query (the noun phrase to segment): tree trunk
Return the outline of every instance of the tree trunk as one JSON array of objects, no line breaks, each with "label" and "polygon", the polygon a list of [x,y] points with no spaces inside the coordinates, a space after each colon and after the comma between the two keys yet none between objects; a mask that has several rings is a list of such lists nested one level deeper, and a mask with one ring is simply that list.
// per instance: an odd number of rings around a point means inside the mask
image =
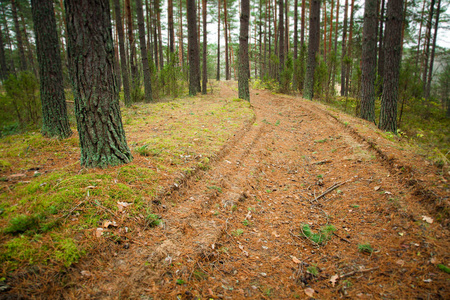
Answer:
[{"label": "tree trunk", "polygon": [[159,52],[159,59],[160,69],[161,71],[164,67],[164,54],[162,45],[162,41],[161,22],[161,10],[159,4],[159,0],[156,0],[155,3],[156,7],[157,23],[158,32]]},{"label": "tree trunk", "polygon": [[202,6],[203,36],[203,61],[202,82],[202,94],[207,94],[207,17],[206,19],[207,11],[207,5],[206,0],[202,0]]},{"label": "tree trunk", "polygon": [[227,12],[227,0],[224,0],[224,24],[225,44],[225,64],[226,80],[230,80],[230,74],[231,74],[230,70],[229,57],[228,38],[227,27],[228,29]]},{"label": "tree trunk", "polygon": [[348,0],[345,0],[344,15],[344,20],[342,42],[342,46],[341,67],[341,89],[340,93],[343,97],[346,93],[345,89],[346,69],[346,62],[345,64],[346,58],[346,51],[347,45],[346,47],[347,37],[347,25],[348,19],[347,21],[348,15]]},{"label": "tree trunk", "polygon": [[179,23],[180,23],[179,27],[180,35],[179,33],[180,38],[179,43],[179,60],[182,68],[183,74],[184,72],[185,59],[184,54],[184,45],[183,41],[184,37],[183,32],[182,13],[182,0],[180,0],[179,5]]},{"label": "tree trunk", "polygon": [[362,61],[361,66],[362,75],[361,76],[361,100],[360,117],[371,122],[375,122],[375,92],[374,85],[375,81],[376,59],[377,52],[376,50],[377,42],[376,38],[377,30],[377,0],[365,0],[364,22],[363,29]]},{"label": "tree trunk", "polygon": [[[384,38],[383,31],[385,20],[385,0],[381,0],[380,18],[379,21],[379,34],[378,38],[379,42],[378,49],[378,68],[377,66],[379,81],[381,81],[382,83],[384,76]],[[379,91],[378,90],[379,97],[382,93],[382,91],[383,85],[381,85]]]},{"label": "tree trunk", "polygon": [[352,0],[351,7],[349,33],[349,37],[347,45],[347,49],[346,53],[348,58],[346,62],[346,74],[345,83],[345,94],[347,97],[350,89],[350,81],[352,62],[352,53],[353,33],[353,29],[354,21],[353,23],[354,17],[354,0]]},{"label": "tree trunk", "polygon": [[306,4],[306,0],[302,0],[302,4],[301,21],[301,48],[305,47],[304,46],[304,40],[305,26],[305,22]]},{"label": "tree trunk", "polygon": [[248,44],[248,35],[249,21],[250,9],[249,0],[241,0],[240,28],[239,43],[239,67],[238,90],[239,98],[244,99],[250,101],[249,88],[248,80],[249,74],[249,67]]},{"label": "tree trunk", "polygon": [[324,31],[323,44],[323,57],[325,62],[326,62],[327,54],[327,20],[326,5],[326,1],[324,1],[323,13],[324,19],[323,27]]},{"label": "tree trunk", "polygon": [[278,50],[279,58],[279,69],[278,80],[281,84],[281,74],[283,73],[284,69],[284,55],[285,57],[284,48],[284,38],[285,34],[284,29],[284,17],[283,0],[278,0],[279,8],[279,24],[278,29],[279,35],[278,33],[279,41],[279,52]]},{"label": "tree trunk", "polygon": [[5,33],[6,43],[8,44],[9,50],[10,56],[9,54],[10,60],[10,70],[9,68],[10,73],[16,74],[16,70],[14,62],[12,52],[13,54],[12,47],[12,43],[11,38],[9,34],[9,30],[8,23],[6,19],[6,15],[3,6],[0,6],[0,7],[2,14],[3,19],[3,23],[5,27]]},{"label": "tree trunk", "polygon": [[436,44],[438,27],[439,23],[440,10],[441,4],[441,0],[438,0],[437,8],[436,13],[436,17],[434,27],[434,34],[432,48],[431,53],[431,57],[429,69],[428,80],[427,85],[425,91],[425,99],[428,99],[430,96],[431,85],[433,68],[435,53]]},{"label": "tree trunk", "polygon": [[8,70],[6,62],[5,49],[3,38],[3,35],[1,27],[0,28],[0,80],[5,80],[8,76]]},{"label": "tree trunk", "polygon": [[427,23],[427,28],[425,37],[426,41],[425,40],[424,59],[422,69],[423,75],[422,79],[423,87],[423,94],[425,98],[426,96],[426,89],[428,70],[428,65],[430,54],[430,45],[431,37],[432,23],[432,19],[434,11],[435,0],[431,0],[431,4],[428,18]]},{"label": "tree trunk", "polygon": [[218,33],[217,50],[217,71],[216,80],[219,81],[220,81],[220,0],[218,0],[218,28],[217,35]]},{"label": "tree trunk", "polygon": [[419,32],[417,44],[417,50],[415,64],[416,70],[418,66],[418,62],[421,55],[420,54],[421,39],[423,23],[423,16],[424,16],[426,0],[423,0],[423,5],[420,19]]},{"label": "tree trunk", "polygon": [[[261,80],[263,76],[263,67],[262,48],[262,21],[263,21],[262,17],[263,7],[262,0],[260,0],[259,5],[259,74],[260,72],[259,77]],[[255,80],[256,78],[256,67],[255,69]]]},{"label": "tree trunk", "polygon": [[294,64],[293,85],[294,90],[297,90],[298,86],[298,60],[297,62],[298,54],[298,0],[295,0],[294,5],[294,49],[293,54]]},{"label": "tree trunk", "polygon": [[[28,59],[27,57],[30,66],[33,73],[36,77],[38,76],[38,72],[36,67],[35,60],[32,47],[28,37],[28,33],[27,33],[25,20],[23,14],[24,13],[20,10],[20,6],[18,4],[17,8],[20,16],[22,25],[23,33],[24,40],[27,51],[26,50]],[[55,23],[56,25],[56,20]]]},{"label": "tree trunk", "polygon": [[18,51],[19,49],[20,66],[20,70],[23,71],[27,70],[27,64],[25,56],[24,48],[23,44],[22,35],[20,28],[17,12],[16,0],[11,0],[11,7],[14,24],[17,43]]},{"label": "tree trunk", "polygon": [[40,94],[42,106],[42,134],[48,137],[53,137],[66,138],[72,135],[68,119],[64,91],[62,69],[61,59],[53,5],[52,0],[32,0],[32,14],[36,37],[36,44],[39,67],[40,83]]},{"label": "tree trunk", "polygon": [[340,4],[339,0],[337,0],[336,9],[336,23],[335,28],[334,47],[334,56],[332,70],[332,81],[331,86],[332,84],[332,90],[335,91],[335,80],[337,64],[337,48],[339,20],[339,12],[340,8],[339,4]]},{"label": "tree trunk", "polygon": [[131,9],[131,5],[130,0],[125,0],[127,23],[128,36],[130,53],[130,62],[132,82],[133,89],[135,89],[137,84],[137,77],[136,56],[136,52],[134,38],[133,27],[133,23]]},{"label": "tree trunk", "polygon": [[397,108],[398,96],[399,80],[401,53],[401,37],[403,13],[403,0],[389,0],[387,4],[386,29],[385,36],[385,66],[384,71],[385,78],[383,82],[383,92],[381,100],[381,106],[379,128],[386,131],[397,133]]},{"label": "tree trunk", "polygon": [[143,68],[144,82],[145,98],[145,102],[152,102],[152,95],[151,78],[149,65],[148,61],[148,57],[145,38],[145,32],[144,19],[142,5],[142,0],[135,0],[138,23],[139,37],[140,43],[141,57]]},{"label": "tree trunk", "polygon": [[108,0],[65,0],[65,6],[67,17],[68,43],[68,54],[73,83],[73,88],[78,131],[80,139],[81,155],[81,165],[85,167],[104,167],[117,165],[130,162],[133,158],[127,145],[120,112],[118,90],[115,84],[114,58],[109,2]]},{"label": "tree trunk", "polygon": [[319,49],[320,39],[320,0],[312,0],[311,4],[310,15],[309,35],[308,50],[308,56],[306,74],[306,78],[305,80],[306,84],[304,94],[304,98],[312,100],[314,95],[314,76],[315,68],[317,63],[316,59],[317,53]]},{"label": "tree trunk", "polygon": [[192,96],[196,95],[200,90],[199,88],[200,84],[200,78],[199,74],[200,70],[199,63],[199,50],[196,23],[197,23],[196,10],[196,5],[195,0],[187,0],[187,9],[188,31],[189,55],[189,94]]},{"label": "tree trunk", "polygon": [[130,91],[129,78],[124,42],[125,42],[123,25],[122,22],[120,7],[120,0],[114,0],[114,7],[116,20],[116,24],[118,33],[119,45],[120,58],[121,64],[120,62],[122,76],[124,95],[124,102],[127,107],[131,105]]},{"label": "tree trunk", "polygon": [[170,53],[173,53],[174,51],[174,31],[173,12],[173,0],[168,0],[168,21],[169,39],[169,49]]}]

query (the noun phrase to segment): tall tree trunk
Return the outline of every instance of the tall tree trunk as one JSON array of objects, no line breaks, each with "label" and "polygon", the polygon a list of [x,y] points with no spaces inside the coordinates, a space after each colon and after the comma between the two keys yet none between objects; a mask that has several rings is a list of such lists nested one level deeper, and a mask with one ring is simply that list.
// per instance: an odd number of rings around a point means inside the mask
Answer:
[{"label": "tall tree trunk", "polygon": [[151,9],[149,5],[149,1],[147,0],[145,0],[146,16],[147,35],[147,48],[149,52],[150,57],[148,59],[151,61],[153,61],[153,49],[151,44],[152,38],[151,34],[152,32],[150,20],[150,13]]},{"label": "tall tree trunk", "polygon": [[153,25],[153,44],[155,70],[160,70],[159,49],[158,44],[159,46],[158,39],[159,39],[158,32],[157,10],[157,2],[159,1],[153,1],[152,21]]},{"label": "tall tree trunk", "polygon": [[14,24],[17,43],[18,51],[19,49],[20,66],[20,70],[23,71],[27,70],[27,63],[26,61],[24,48],[23,44],[22,35],[17,14],[17,7],[16,0],[11,0],[11,7]]},{"label": "tall tree trunk", "polygon": [[23,35],[24,40],[27,51],[26,50],[28,62],[34,75],[37,77],[38,76],[38,72],[36,66],[32,47],[28,37],[27,28],[26,30],[26,25],[23,13],[21,10],[20,5],[17,5],[18,13],[19,13],[22,25]]},{"label": "tall tree trunk", "polygon": [[133,89],[135,89],[137,84],[138,78],[136,63],[136,51],[134,37],[133,26],[133,22],[131,10],[131,5],[130,0],[125,0],[125,4],[127,21],[128,38],[129,42],[130,56],[130,62],[132,82]]},{"label": "tall tree trunk", "polygon": [[114,12],[115,10],[116,23],[118,34],[119,43],[120,61],[124,93],[124,102],[126,106],[130,106],[131,104],[130,90],[129,81],[129,75],[128,70],[124,42],[125,44],[124,32],[121,15],[120,6],[120,0],[114,0]]},{"label": "tall tree trunk", "polygon": [[415,64],[416,69],[418,68],[418,64],[420,56],[421,56],[420,53],[421,39],[423,23],[423,18],[425,10],[425,5],[427,0],[423,0],[423,3],[421,15],[420,19],[419,32],[417,44],[417,50]]},{"label": "tall tree trunk", "polygon": [[331,6],[330,19],[329,36],[328,49],[328,53],[332,54],[331,53],[332,45],[332,40],[333,24],[333,20],[334,4],[334,0],[331,0]]},{"label": "tall tree trunk", "polygon": [[226,80],[230,80],[230,71],[229,58],[228,39],[227,29],[228,25],[227,16],[227,0],[224,0],[224,25],[225,45],[225,64]]},{"label": "tall tree trunk", "polygon": [[14,62],[12,53],[13,53],[12,47],[12,43],[11,38],[9,34],[9,30],[8,23],[6,19],[6,15],[3,6],[0,6],[0,7],[2,14],[3,19],[3,23],[5,27],[5,33],[6,43],[8,44],[9,50],[10,56],[9,54],[10,60],[10,70],[9,68],[10,73],[16,74],[16,70]]},{"label": "tall tree trunk", "polygon": [[326,62],[327,54],[327,20],[326,5],[326,1],[324,1],[323,12],[324,20],[323,27],[324,31],[323,44],[323,57],[325,62]]},{"label": "tall tree trunk", "polygon": [[217,50],[217,69],[216,80],[219,81],[220,81],[220,0],[218,0],[218,28],[217,35],[218,33]]},{"label": "tall tree trunk", "polygon": [[174,51],[174,31],[173,12],[173,0],[168,0],[168,21],[169,39],[169,49],[170,53],[173,53]]},{"label": "tall tree trunk", "polygon": [[375,122],[375,92],[374,85],[375,81],[376,59],[377,52],[376,50],[377,42],[376,38],[377,30],[377,0],[365,0],[364,22],[363,29],[362,62],[361,66],[362,68],[361,83],[361,102],[360,117],[371,122]]},{"label": "tall tree trunk", "polygon": [[199,89],[200,83],[200,79],[199,72],[200,74],[199,57],[199,50],[196,25],[197,21],[196,10],[196,5],[195,0],[187,0],[187,9],[188,31],[189,55],[189,94],[192,96],[197,94],[201,90]]},{"label": "tall tree trunk", "polygon": [[384,67],[385,77],[383,83],[383,92],[381,100],[381,106],[379,128],[386,131],[397,133],[397,109],[399,82],[401,51],[401,37],[403,13],[403,0],[389,0],[387,4],[386,30],[385,35],[385,69]]},{"label": "tall tree trunk", "polygon": [[261,75],[261,79],[265,79],[264,78],[267,74],[267,35],[268,15],[268,1],[265,1],[264,26],[264,41],[263,60],[263,72]]},{"label": "tall tree trunk", "polygon": [[424,59],[422,69],[423,75],[422,79],[423,87],[423,92],[424,98],[426,95],[426,87],[428,71],[428,65],[430,54],[431,33],[432,27],[432,19],[434,11],[435,0],[431,0],[431,4],[428,18],[427,23],[427,27],[426,31],[425,40]]},{"label": "tall tree trunk", "polygon": [[[262,21],[263,21],[262,17],[263,7],[262,0],[260,0],[259,5],[259,73],[260,71],[259,78],[262,79],[263,77],[263,67],[262,48]],[[255,80],[256,78],[256,70],[255,72]]]},{"label": "tall tree trunk", "polygon": [[346,53],[348,58],[346,68],[345,89],[345,95],[347,96],[349,92],[350,88],[350,80],[352,64],[352,54],[353,32],[354,22],[353,24],[354,16],[354,0],[352,0],[351,6],[350,19],[349,37],[347,45],[347,49]]},{"label": "tall tree trunk", "polygon": [[285,24],[284,29],[285,29],[284,46],[284,54],[285,58],[287,57],[287,53],[288,53],[290,49],[289,36],[289,20],[288,16],[289,4],[289,0],[285,0],[284,13]]},{"label": "tall tree trunk", "polygon": [[202,6],[203,36],[203,58],[202,87],[202,94],[206,94],[207,92],[207,17],[206,19],[207,11],[207,2],[206,0],[202,0]]},{"label": "tall tree trunk", "polygon": [[439,25],[439,18],[440,14],[441,0],[438,0],[437,8],[436,13],[436,17],[434,27],[434,34],[432,48],[431,53],[431,57],[429,69],[427,85],[425,91],[425,99],[428,99],[430,96],[431,85],[433,68],[435,53],[436,44],[438,27]]},{"label": "tall tree trunk", "polygon": [[182,0],[180,0],[179,5],[179,27],[180,35],[179,33],[180,38],[179,43],[179,60],[182,68],[183,74],[184,72],[185,59],[184,56],[184,47],[183,38],[184,40],[183,31],[182,12]]},{"label": "tall tree trunk", "polygon": [[[377,66],[379,81],[381,81],[382,83],[384,76],[384,45],[384,39],[383,30],[385,22],[385,0],[381,0],[380,18],[379,21],[378,50],[378,68]],[[382,92],[383,85],[381,85],[379,90],[377,95],[381,96]]]},{"label": "tall tree trunk", "polygon": [[161,22],[161,12],[159,0],[155,0],[155,5],[157,5],[156,13],[157,17],[158,38],[159,46],[159,59],[160,69],[162,70],[164,67],[164,53],[162,45],[162,41]]},{"label": "tall tree trunk", "polygon": [[142,5],[142,0],[135,0],[138,23],[139,37],[141,54],[141,58],[143,67],[144,82],[145,98],[145,102],[152,102],[152,94],[151,79],[150,70],[148,62],[148,58],[145,37],[145,32],[144,19]]},{"label": "tall tree trunk", "polygon": [[345,89],[346,69],[346,58],[347,52],[346,54],[347,46],[346,47],[347,39],[347,32],[348,12],[348,0],[345,0],[344,15],[344,20],[342,40],[342,46],[341,67],[341,89],[340,93],[343,97],[346,93]]},{"label": "tall tree trunk", "polygon": [[320,0],[311,0],[310,18],[309,33],[308,52],[308,56],[306,74],[306,78],[305,80],[306,84],[304,94],[304,98],[312,100],[314,95],[314,74],[317,62],[316,61],[320,43]]},{"label": "tall tree trunk", "polygon": [[3,38],[2,28],[0,26],[0,80],[5,80],[8,76],[8,70],[6,62],[5,49]]},{"label": "tall tree trunk", "polygon": [[305,47],[304,46],[304,40],[305,26],[305,22],[306,4],[306,0],[302,0],[302,4],[301,21],[301,48]]},{"label": "tall tree trunk", "polygon": [[336,23],[335,27],[334,46],[334,56],[332,70],[332,84],[331,82],[333,93],[335,90],[335,80],[337,65],[337,52],[338,32],[339,18],[340,2],[341,1],[337,0],[336,9]]},{"label": "tall tree trunk", "polygon": [[249,23],[250,9],[249,0],[241,0],[240,28],[239,43],[239,69],[238,86],[238,90],[239,98],[244,99],[250,101],[249,88],[248,80],[249,74],[249,67],[248,44],[248,38],[249,40],[248,31]]},{"label": "tall tree trunk", "polygon": [[133,158],[127,145],[120,111],[118,90],[115,84],[114,57],[110,15],[109,0],[65,0],[65,6],[67,17],[68,43],[68,54],[73,83],[73,87],[78,131],[80,139],[81,155],[81,165],[85,167],[106,167],[130,162]]},{"label": "tall tree trunk", "polygon": [[281,82],[281,76],[284,70],[284,58],[285,54],[284,49],[284,38],[285,34],[284,29],[284,17],[283,0],[278,0],[279,8],[279,27],[278,25],[279,33],[279,68],[278,81]]},{"label": "tall tree trunk", "polygon": [[293,85],[294,90],[297,90],[298,86],[298,60],[297,62],[298,54],[298,0],[295,0],[294,5],[294,49],[293,54],[294,64]]},{"label": "tall tree trunk", "polygon": [[48,137],[53,137],[66,138],[72,135],[68,119],[64,91],[62,69],[61,59],[53,5],[53,1],[49,0],[32,0],[32,13],[35,32],[40,78],[40,92],[42,107],[42,134]]}]

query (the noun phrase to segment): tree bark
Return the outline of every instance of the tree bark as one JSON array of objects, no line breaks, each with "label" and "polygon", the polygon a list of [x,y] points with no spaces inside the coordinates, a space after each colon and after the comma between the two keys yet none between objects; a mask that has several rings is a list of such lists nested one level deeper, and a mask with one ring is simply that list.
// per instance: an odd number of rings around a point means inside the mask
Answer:
[{"label": "tree bark", "polygon": [[133,26],[133,22],[131,10],[131,5],[130,0],[125,0],[125,3],[127,22],[128,37],[129,43],[130,55],[130,59],[131,75],[133,84],[133,89],[137,88],[136,87],[137,81],[137,77],[136,56],[136,52],[134,39]]},{"label": "tree bark", "polygon": [[20,66],[20,70],[23,71],[27,70],[27,64],[25,56],[24,48],[23,44],[22,35],[17,14],[17,9],[16,0],[11,0],[11,7],[14,24],[15,31],[17,43],[18,51],[19,49]]},{"label": "tree bark", "polygon": [[319,49],[320,39],[320,0],[311,0],[310,18],[309,33],[308,51],[308,55],[305,84],[304,98],[312,100],[314,95],[314,74],[317,62],[317,53]]},{"label": "tree bark", "polygon": [[203,61],[202,82],[202,94],[207,94],[207,21],[206,17],[207,11],[207,2],[206,0],[202,0],[202,6],[203,36]]},{"label": "tree bark", "polygon": [[104,167],[117,165],[130,162],[133,158],[127,145],[120,112],[118,90],[115,84],[114,57],[109,2],[108,0],[65,0],[65,6],[67,17],[68,43],[68,55],[72,77],[78,133],[80,137],[81,155],[81,165],[85,167]]},{"label": "tree bark", "polygon": [[32,0],[32,14],[35,31],[40,80],[40,94],[42,106],[42,134],[48,137],[53,137],[66,138],[72,135],[68,119],[64,90],[61,58],[55,18],[52,0]]},{"label": "tree bark", "polygon": [[297,90],[298,86],[298,60],[297,62],[298,54],[298,0],[295,0],[294,5],[294,47],[293,54],[294,64],[293,85],[294,90]]},{"label": "tree bark", "polygon": [[346,52],[347,48],[346,44],[347,40],[346,41],[347,37],[348,7],[348,0],[345,0],[344,15],[344,20],[342,42],[342,46],[341,67],[341,90],[340,92],[341,96],[344,96],[346,91],[345,90],[346,69],[346,63],[345,65],[346,57]]},{"label": "tree bark", "polygon": [[226,80],[230,80],[231,78],[230,73],[231,75],[230,69],[229,58],[228,39],[227,29],[228,25],[227,16],[227,0],[224,0],[224,24],[225,44],[225,64]]},{"label": "tree bark", "polygon": [[401,55],[401,37],[403,13],[403,0],[389,0],[387,4],[386,29],[385,36],[385,69],[384,67],[385,77],[383,83],[383,92],[381,100],[381,106],[379,128],[386,131],[390,131],[396,134],[397,132],[397,107],[398,97],[399,79]]},{"label": "tree bark", "polygon": [[239,69],[238,86],[238,90],[239,98],[244,99],[250,102],[249,87],[248,81],[249,73],[249,67],[248,44],[248,40],[249,38],[248,33],[249,21],[250,9],[249,0],[241,0],[240,28],[239,43]]},{"label": "tree bark", "polygon": [[217,69],[216,80],[219,81],[220,81],[220,0],[218,0],[218,28],[217,35],[218,33],[217,50]]},{"label": "tree bark", "polygon": [[124,94],[124,102],[127,107],[131,105],[130,89],[129,80],[129,76],[126,57],[124,32],[121,15],[120,6],[120,0],[114,0],[114,9],[115,11],[116,23],[118,34],[119,43],[120,61],[121,70]]},{"label": "tree bark", "polygon": [[173,12],[173,0],[168,0],[168,17],[169,43],[169,49],[170,53],[173,53],[174,51],[174,31]]},{"label": "tree bark", "polygon": [[346,53],[348,58],[346,67],[345,90],[345,95],[347,96],[349,92],[350,88],[350,80],[352,64],[352,59],[353,51],[352,53],[353,33],[353,29],[354,21],[353,23],[354,17],[354,0],[352,0],[351,4],[350,23],[349,33],[349,37],[347,45],[347,49]]},{"label": "tree bark", "polygon": [[426,99],[426,93],[427,95],[426,89],[428,70],[428,65],[430,54],[430,45],[431,37],[432,23],[432,19],[434,11],[435,0],[431,0],[431,4],[428,18],[427,23],[427,27],[425,37],[426,41],[425,42],[424,55],[424,59],[422,67],[423,77],[422,76],[423,90],[423,95]]},{"label": "tree bark", "polygon": [[[385,22],[385,0],[381,0],[380,18],[379,21],[379,33],[378,38],[379,42],[378,49],[378,68],[377,66],[379,80],[383,81],[384,75],[384,39],[383,30]],[[382,84],[379,93],[379,95],[381,95],[382,91]]]},{"label": "tree bark", "polygon": [[278,81],[281,82],[281,74],[283,73],[284,69],[284,59],[285,55],[284,50],[284,38],[285,34],[284,27],[284,17],[283,0],[278,0],[279,8],[279,22],[278,29],[279,35],[278,33],[279,39],[279,52],[278,50],[279,58],[279,68]]},{"label": "tree bark", "polygon": [[152,95],[151,78],[149,65],[148,61],[148,57],[145,38],[145,32],[144,19],[142,5],[142,0],[135,0],[138,23],[139,37],[140,43],[141,57],[143,68],[144,83],[145,97],[145,102],[152,102]]},{"label": "tree bark", "polygon": [[431,53],[431,57],[429,69],[428,80],[427,85],[425,91],[425,99],[428,99],[430,96],[431,85],[433,68],[434,63],[435,53],[436,44],[438,27],[439,23],[441,0],[438,0],[437,8],[436,13],[436,17],[434,27],[434,34],[432,48]]},{"label": "tree bark", "polygon": [[375,81],[376,59],[377,52],[376,50],[377,42],[376,38],[377,30],[377,0],[365,0],[364,22],[363,29],[362,61],[361,65],[362,69],[361,82],[361,102],[360,117],[371,122],[375,122],[375,92],[374,85]]},{"label": "tree bark", "polygon": [[188,26],[189,60],[189,93],[191,96],[196,95],[199,91],[200,81],[199,50],[196,23],[197,23],[196,10],[196,5],[195,0],[187,0],[187,12]]}]

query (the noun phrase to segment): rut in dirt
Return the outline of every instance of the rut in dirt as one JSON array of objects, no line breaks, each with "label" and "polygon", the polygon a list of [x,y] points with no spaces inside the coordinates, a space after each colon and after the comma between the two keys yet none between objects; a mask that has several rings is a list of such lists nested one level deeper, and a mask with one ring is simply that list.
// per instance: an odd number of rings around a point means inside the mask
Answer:
[{"label": "rut in dirt", "polygon": [[[82,298],[201,299],[209,297],[214,299],[269,298],[279,299],[306,298],[305,289],[310,288],[316,298],[354,297],[371,298],[407,298],[414,297],[445,298],[448,294],[446,273],[437,273],[429,258],[448,261],[446,232],[437,225],[427,226],[417,222],[421,216],[430,213],[418,204],[420,200],[409,190],[400,184],[398,178],[387,169],[368,144],[360,143],[339,123],[316,106],[297,98],[274,95],[266,91],[252,92],[251,97],[256,116],[255,122],[247,127],[230,142],[224,154],[215,162],[210,170],[198,174],[164,198],[154,208],[162,217],[165,226],[141,232],[129,249],[121,251],[105,262],[92,279],[74,275],[75,286],[67,290],[66,296]],[[324,226],[332,225],[336,230],[328,242],[321,245],[301,236],[301,229],[306,223],[316,233]],[[374,250],[370,255],[357,251],[360,244],[371,245]],[[328,280],[337,273],[343,277],[333,283]],[[222,84],[222,89],[230,89],[230,83]]]}]

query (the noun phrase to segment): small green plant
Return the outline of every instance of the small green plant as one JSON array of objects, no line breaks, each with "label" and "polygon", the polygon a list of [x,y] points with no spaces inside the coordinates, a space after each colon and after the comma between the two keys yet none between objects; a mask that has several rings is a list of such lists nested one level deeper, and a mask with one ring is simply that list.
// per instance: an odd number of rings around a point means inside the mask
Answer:
[{"label": "small green plant", "polygon": [[243,234],[244,232],[245,231],[241,229],[237,229],[231,232],[232,235],[237,237]]},{"label": "small green plant", "polygon": [[313,141],[316,143],[323,143],[327,142],[328,139],[326,137],[325,139],[317,140]]},{"label": "small green plant", "polygon": [[147,226],[152,227],[154,227],[159,226],[162,222],[161,217],[155,214],[149,214],[146,218]]},{"label": "small green plant", "polygon": [[312,265],[312,266],[307,267],[307,272],[315,277],[317,277],[319,273],[319,271],[316,265]]},{"label": "small green plant", "polygon": [[320,174],[316,176],[318,177],[316,178],[322,179],[324,177],[322,176],[324,175]]},{"label": "small green plant", "polygon": [[216,190],[220,193],[222,193],[222,188],[214,185],[212,186],[207,186],[207,188],[212,190]]},{"label": "small green plant", "polygon": [[318,245],[320,245],[326,242],[330,239],[332,234],[337,229],[332,225],[327,225],[321,228],[319,233],[313,233],[310,228],[311,227],[307,224],[303,224],[301,227],[301,235],[307,238],[313,242]]},{"label": "small green plant", "polygon": [[198,280],[203,280],[207,278],[208,276],[208,275],[201,271],[197,269],[195,271],[194,269],[193,276]]},{"label": "small green plant", "polygon": [[277,120],[275,124],[275,126],[279,126],[280,124],[280,120]]},{"label": "small green plant", "polygon": [[352,286],[354,284],[349,280],[343,280],[343,282],[342,282],[345,287],[348,288]]},{"label": "small green plant", "polygon": [[181,285],[185,284],[186,282],[182,279],[177,279],[176,282],[176,284]]},{"label": "small green plant", "polygon": [[244,226],[249,226],[250,224],[250,222],[246,219],[242,222]]},{"label": "small green plant", "polygon": [[445,265],[441,264],[438,264],[437,267],[441,270],[448,274],[450,274],[450,268]]},{"label": "small green plant", "polygon": [[349,205],[353,208],[359,208],[361,206],[357,205]]},{"label": "small green plant", "polygon": [[374,251],[372,246],[368,243],[366,244],[358,244],[358,251],[362,253],[365,253],[372,254],[373,252]]}]

